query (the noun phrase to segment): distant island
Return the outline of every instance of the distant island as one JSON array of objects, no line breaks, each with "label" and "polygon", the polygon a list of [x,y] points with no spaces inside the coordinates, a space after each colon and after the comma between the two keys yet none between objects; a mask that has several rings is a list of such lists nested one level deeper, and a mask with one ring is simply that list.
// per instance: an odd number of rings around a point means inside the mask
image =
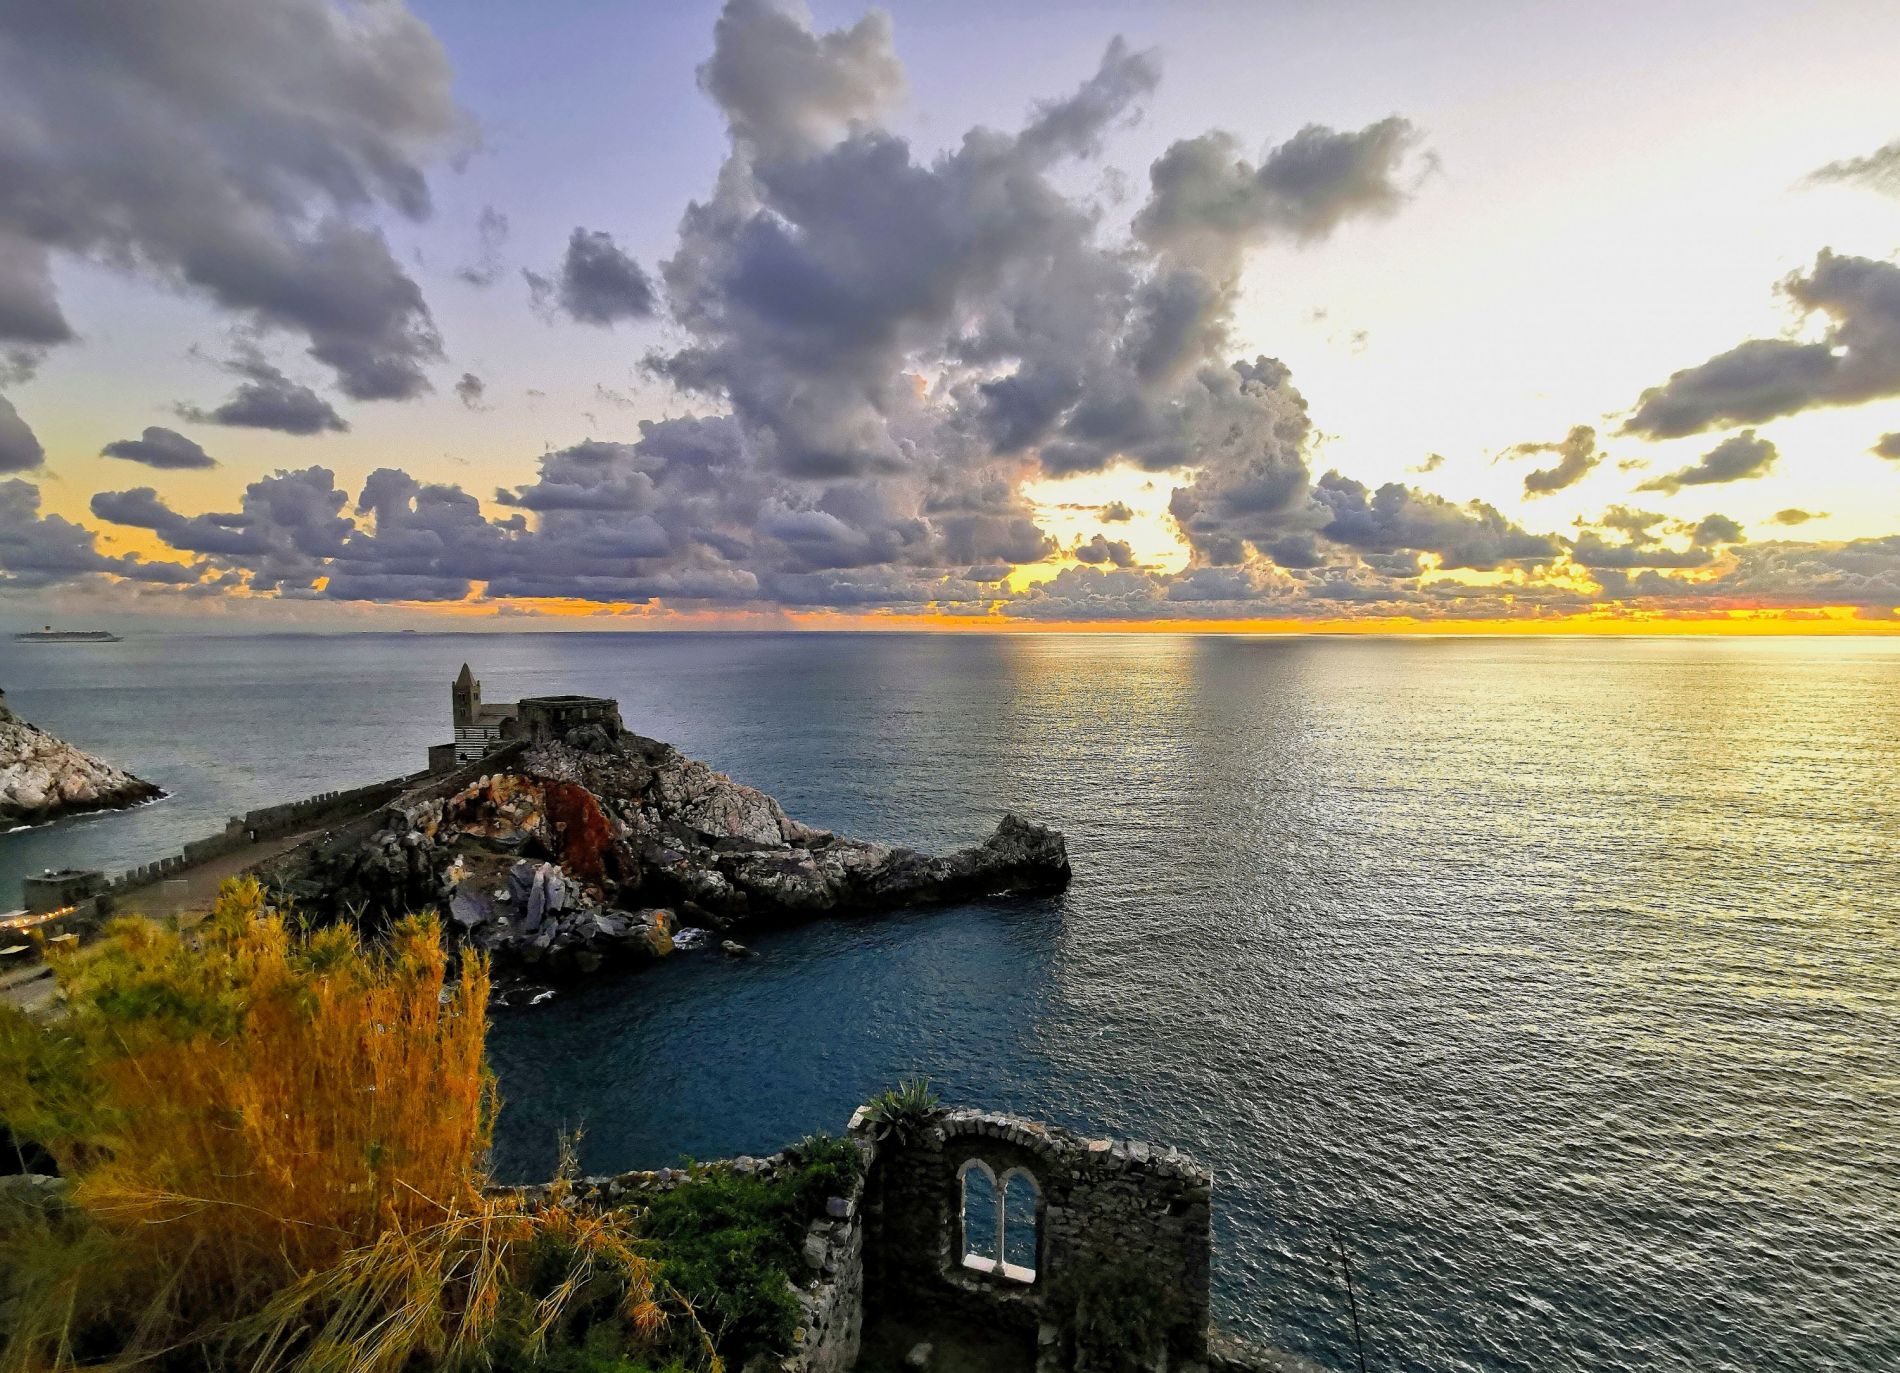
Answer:
[{"label": "distant island", "polygon": [[41,630],[16,633],[13,637],[15,642],[72,643],[96,643],[121,642],[120,637],[107,631],[56,630],[49,625]]},{"label": "distant island", "polygon": [[15,715],[6,704],[4,691],[0,691],[0,830],[42,823],[72,814],[131,806],[165,795],[159,787],[88,754]]}]

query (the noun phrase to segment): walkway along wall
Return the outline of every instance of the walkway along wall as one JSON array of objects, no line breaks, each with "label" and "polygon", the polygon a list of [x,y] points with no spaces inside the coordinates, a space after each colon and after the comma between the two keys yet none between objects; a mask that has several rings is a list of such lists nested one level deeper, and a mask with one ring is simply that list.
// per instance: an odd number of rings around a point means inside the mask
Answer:
[{"label": "walkway along wall", "polygon": [[[135,893],[199,866],[333,818],[339,828],[310,842],[348,842],[351,836],[372,834],[388,806],[397,802],[446,796],[462,789],[507,762],[526,747],[525,743],[512,743],[483,758],[446,772],[425,771],[346,790],[325,792],[301,800],[257,809],[230,818],[222,832],[183,845],[182,852],[124,871],[105,883],[98,893],[35,928],[43,935],[92,932],[116,913],[137,911]],[[284,855],[262,862],[260,868],[274,866]]]}]

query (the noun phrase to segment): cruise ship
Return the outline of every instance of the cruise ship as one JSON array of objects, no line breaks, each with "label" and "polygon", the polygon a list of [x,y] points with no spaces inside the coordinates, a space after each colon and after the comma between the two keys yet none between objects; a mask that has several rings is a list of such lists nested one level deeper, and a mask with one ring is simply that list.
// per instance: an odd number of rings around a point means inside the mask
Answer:
[{"label": "cruise ship", "polygon": [[40,630],[17,633],[13,636],[15,642],[75,643],[97,643],[120,642],[119,636],[105,631],[56,630],[49,625]]}]

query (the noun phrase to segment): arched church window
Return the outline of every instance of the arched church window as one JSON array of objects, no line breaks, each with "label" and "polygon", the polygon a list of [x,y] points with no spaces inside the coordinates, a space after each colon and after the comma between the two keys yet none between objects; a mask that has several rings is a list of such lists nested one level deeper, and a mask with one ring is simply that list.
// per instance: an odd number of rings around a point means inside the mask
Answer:
[{"label": "arched church window", "polygon": [[1000,1182],[985,1162],[972,1158],[959,1171],[961,1194],[961,1266],[1027,1283],[1035,1281],[1039,1257],[1040,1191],[1032,1176],[1022,1169],[1010,1169]]}]

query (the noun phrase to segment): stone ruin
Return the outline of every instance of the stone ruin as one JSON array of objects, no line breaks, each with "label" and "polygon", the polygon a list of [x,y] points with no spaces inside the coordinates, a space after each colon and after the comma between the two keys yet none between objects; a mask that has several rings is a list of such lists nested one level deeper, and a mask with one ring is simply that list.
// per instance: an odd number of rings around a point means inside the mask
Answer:
[{"label": "stone ruin", "polygon": [[[1082,1136],[1055,1126],[992,1112],[939,1108],[905,1132],[884,1134],[862,1108],[848,1127],[866,1165],[850,1196],[832,1199],[826,1215],[810,1223],[802,1253],[809,1275],[796,1293],[804,1316],[792,1349],[774,1362],[749,1363],[744,1373],[849,1373],[881,1338],[882,1366],[972,1366],[973,1351],[999,1373],[1092,1373],[1135,1366],[1153,1373],[1318,1373],[1309,1362],[1223,1334],[1208,1323],[1213,1179],[1207,1168],[1174,1148]],[[1108,1351],[1085,1331],[1082,1306],[1131,1274],[1141,1292],[1131,1342]],[[572,1193],[586,1205],[618,1206],[690,1180],[685,1170],[661,1170],[579,1180]],[[969,1187],[994,1182],[1032,1202],[1017,1214],[974,1215]],[[768,1176],[786,1163],[779,1156],[730,1160],[710,1167]],[[894,1356],[888,1342],[893,1326],[906,1337]],[[1020,1223],[1026,1231],[1012,1239],[1004,1231]]]}]

